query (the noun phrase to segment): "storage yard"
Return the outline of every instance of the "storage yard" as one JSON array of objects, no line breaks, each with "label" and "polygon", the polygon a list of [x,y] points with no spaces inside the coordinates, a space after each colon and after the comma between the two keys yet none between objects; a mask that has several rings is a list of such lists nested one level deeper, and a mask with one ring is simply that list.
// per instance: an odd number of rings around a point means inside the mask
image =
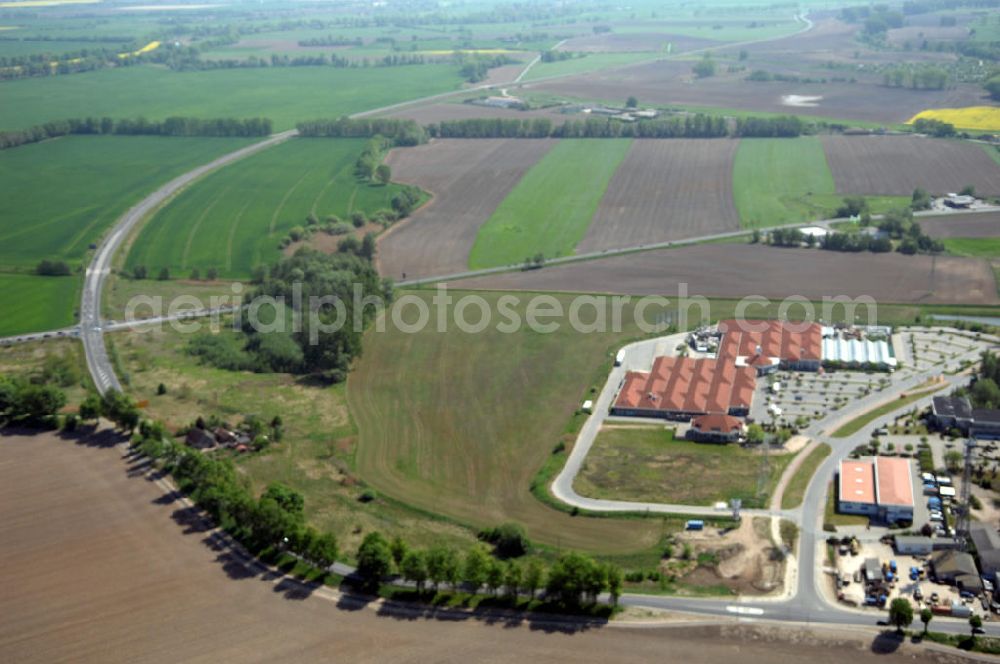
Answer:
[{"label": "storage yard", "polygon": [[679,284],[688,284],[688,294],[712,297],[738,297],[753,295],[782,298],[793,293],[811,299],[840,295],[852,297],[867,295],[879,302],[995,304],[999,302],[993,273],[986,261],[945,256],[905,256],[901,254],[848,254],[828,251],[720,244],[657,250],[551,267],[542,270],[481,276],[451,283],[452,287],[479,289],[555,291],[569,292],[677,295]]}]

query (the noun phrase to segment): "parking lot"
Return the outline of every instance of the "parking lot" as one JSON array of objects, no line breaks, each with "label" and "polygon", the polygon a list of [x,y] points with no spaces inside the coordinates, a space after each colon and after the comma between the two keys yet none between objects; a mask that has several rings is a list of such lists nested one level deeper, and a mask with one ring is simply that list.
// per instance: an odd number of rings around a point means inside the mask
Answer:
[{"label": "parking lot", "polygon": [[894,351],[905,373],[925,371],[936,368],[951,370],[959,368],[959,357],[972,352],[977,354],[996,345],[990,339],[972,332],[941,328],[908,328],[899,332],[894,338]]},{"label": "parking lot", "polygon": [[[890,374],[857,372],[851,371],[817,372],[780,371],[763,380],[759,380],[750,416],[759,421],[770,421],[772,414],[770,408],[775,405],[782,413],[776,418],[792,424],[801,419],[819,419],[842,407],[851,401],[885,389],[891,384]],[[775,383],[779,385],[777,389],[773,387]]]}]

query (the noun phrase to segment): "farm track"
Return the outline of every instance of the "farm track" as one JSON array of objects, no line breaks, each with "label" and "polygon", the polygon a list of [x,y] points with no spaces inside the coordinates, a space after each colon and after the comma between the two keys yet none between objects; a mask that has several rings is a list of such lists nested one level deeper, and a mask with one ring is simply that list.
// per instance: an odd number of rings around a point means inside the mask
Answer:
[{"label": "farm track", "polygon": [[963,141],[931,139],[914,136],[823,136],[822,140],[838,193],[892,195],[909,196],[918,187],[937,195],[958,191],[972,184],[980,195],[1000,195],[1000,166],[979,145]]},{"label": "farm track", "polygon": [[739,228],[739,219],[732,197],[733,161],[739,142],[730,140],[676,139],[672,140],[637,140],[613,177],[583,240],[577,247],[577,252],[586,253],[608,249],[619,249],[672,240],[703,236]]}]

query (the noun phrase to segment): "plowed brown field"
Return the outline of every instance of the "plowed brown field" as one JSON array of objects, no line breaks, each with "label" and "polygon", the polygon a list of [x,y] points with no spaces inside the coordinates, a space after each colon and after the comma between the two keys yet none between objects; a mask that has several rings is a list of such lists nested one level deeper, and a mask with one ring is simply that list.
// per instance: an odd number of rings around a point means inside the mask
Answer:
[{"label": "plowed brown field", "polygon": [[688,284],[688,294],[710,297],[741,297],[751,295],[779,298],[795,295],[814,300],[827,296],[872,296],[877,302],[997,304],[998,300],[993,272],[986,261],[946,256],[905,256],[901,254],[838,253],[813,249],[790,249],[748,245],[699,245],[690,247],[658,250],[549,267],[541,270],[491,275],[453,282],[451,287],[502,290],[552,291],[677,296],[680,283]]},{"label": "plowed brown field", "polygon": [[613,177],[584,239],[578,247],[579,253],[638,246],[677,239],[703,236],[739,228],[739,219],[732,197],[733,159],[739,141],[725,139],[715,140],[678,139],[674,140],[635,140],[627,156]]},{"label": "plowed brown field", "polygon": [[980,146],[962,141],[929,139],[915,136],[823,136],[822,140],[838,192],[856,194],[910,195],[914,189],[920,187],[934,194],[960,191],[965,185],[974,185],[979,194],[1000,194],[1000,165],[993,161]]},{"label": "plowed brown field", "polygon": [[959,214],[917,219],[921,229],[928,235],[935,238],[970,237],[974,238],[995,237],[1000,237],[1000,212],[993,213]]},{"label": "plowed brown field", "polygon": [[433,193],[434,197],[431,202],[379,240],[379,266],[383,275],[396,279],[421,277],[460,272],[467,269],[468,257],[479,229],[526,171],[555,145],[554,141],[539,139],[444,139],[420,146],[392,151],[387,161],[391,166],[394,180],[417,185]]}]

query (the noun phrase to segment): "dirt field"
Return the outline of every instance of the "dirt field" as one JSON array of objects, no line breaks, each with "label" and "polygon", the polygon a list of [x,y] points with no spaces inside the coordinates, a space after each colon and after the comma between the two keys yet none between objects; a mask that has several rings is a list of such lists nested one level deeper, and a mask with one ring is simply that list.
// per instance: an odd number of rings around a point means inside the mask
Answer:
[{"label": "dirt field", "polygon": [[1000,236],[1000,212],[994,213],[961,214],[919,219],[918,222],[925,233],[934,238],[969,237],[979,238]]},{"label": "dirt field", "polygon": [[706,235],[739,228],[739,219],[732,197],[733,159],[739,141],[719,140],[678,139],[674,140],[637,140],[612,179],[584,239],[577,248],[582,253],[607,249],[639,246],[645,244]]},{"label": "dirt field", "polygon": [[688,294],[710,297],[739,297],[757,295],[773,298],[800,295],[810,299],[839,295],[854,297],[868,295],[880,302],[998,304],[993,273],[986,261],[953,257],[907,256],[900,254],[839,253],[819,250],[774,248],[762,246],[719,244],[657,250],[546,268],[542,270],[492,275],[453,282],[451,287],[515,290],[616,293],[639,295],[653,294],[677,297],[679,284],[688,283]]},{"label": "dirt field", "polygon": [[839,192],[858,194],[909,195],[919,186],[934,194],[957,192],[967,185],[974,185],[979,194],[1000,194],[1000,166],[978,145],[960,141],[929,139],[911,136],[822,136],[824,149]]},{"label": "dirt field", "polygon": [[717,41],[688,36],[657,33],[607,33],[605,34],[576,37],[566,41],[558,50],[578,52],[666,52],[666,45],[671,43],[671,53],[679,53],[707,47],[719,44]]},{"label": "dirt field", "polygon": [[392,151],[387,161],[391,166],[394,180],[417,185],[435,194],[432,201],[402,224],[393,229],[379,241],[379,266],[383,275],[397,279],[405,273],[407,278],[459,272],[466,270],[469,254],[479,229],[525,172],[555,145],[555,141],[520,139],[447,139],[416,147]]},{"label": "dirt field", "polygon": [[806,658],[814,662],[836,664],[848,653],[854,661],[886,662],[936,661],[932,655],[907,645],[884,656],[866,633],[826,634],[729,624],[702,627],[681,625],[651,629],[587,628],[549,622],[439,618],[421,614],[393,615],[369,605],[248,569],[164,490],[121,459],[120,447],[78,444],[47,435],[7,436],[0,439],[0,596],[0,648],[5,662],[175,662],[182,661],[523,662],[646,662],[660,659],[667,646],[680,662],[721,662],[736,656],[747,664],[792,664]]},{"label": "dirt field", "polygon": [[411,119],[421,124],[427,124],[449,120],[480,119],[478,118],[530,119],[541,117],[549,118],[555,123],[561,123],[572,116],[561,113],[557,110],[545,109],[522,111],[510,109],[488,107],[480,105],[459,103],[437,103],[410,107],[393,112],[390,116],[405,119]]}]

